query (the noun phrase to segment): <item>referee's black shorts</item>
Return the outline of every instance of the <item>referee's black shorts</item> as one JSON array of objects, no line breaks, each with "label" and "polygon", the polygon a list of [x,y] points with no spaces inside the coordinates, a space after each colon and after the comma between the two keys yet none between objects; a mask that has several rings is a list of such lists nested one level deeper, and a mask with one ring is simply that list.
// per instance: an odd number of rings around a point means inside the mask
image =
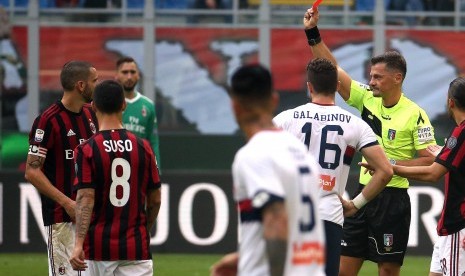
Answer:
[{"label": "referee's black shorts", "polygon": [[[397,263],[402,265],[408,242],[411,213],[410,199],[406,189],[386,187],[378,196],[363,207],[352,217],[345,218],[343,229],[342,250],[341,255],[365,259],[378,263],[383,262]],[[360,184],[357,192],[352,198],[359,194],[365,186]]]}]

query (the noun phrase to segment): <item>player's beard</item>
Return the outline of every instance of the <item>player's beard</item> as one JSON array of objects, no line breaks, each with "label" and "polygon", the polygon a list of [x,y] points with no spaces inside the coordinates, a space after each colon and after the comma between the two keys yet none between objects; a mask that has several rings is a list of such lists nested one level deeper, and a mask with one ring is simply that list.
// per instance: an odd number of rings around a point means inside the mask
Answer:
[{"label": "player's beard", "polygon": [[137,83],[132,84],[134,85],[123,85],[123,88],[126,93],[132,92],[134,89]]},{"label": "player's beard", "polygon": [[81,94],[84,99],[86,103],[90,103],[92,100],[92,96],[93,92],[91,88],[87,85],[84,90],[82,94]]}]

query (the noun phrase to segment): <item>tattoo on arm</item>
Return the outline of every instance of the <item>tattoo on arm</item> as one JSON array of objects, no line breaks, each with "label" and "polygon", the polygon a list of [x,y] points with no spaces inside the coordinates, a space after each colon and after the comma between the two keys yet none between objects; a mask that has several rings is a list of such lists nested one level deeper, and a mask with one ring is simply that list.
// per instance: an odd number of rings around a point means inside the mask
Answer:
[{"label": "tattoo on arm", "polygon": [[77,233],[79,237],[84,239],[86,237],[87,233],[90,223],[92,212],[92,208],[88,206],[81,206],[79,209],[80,217],[80,221],[79,226],[76,230]]},{"label": "tattoo on arm", "polygon": [[27,162],[29,166],[35,169],[41,168],[42,167],[45,160],[45,158],[38,156],[32,155],[28,155]]}]

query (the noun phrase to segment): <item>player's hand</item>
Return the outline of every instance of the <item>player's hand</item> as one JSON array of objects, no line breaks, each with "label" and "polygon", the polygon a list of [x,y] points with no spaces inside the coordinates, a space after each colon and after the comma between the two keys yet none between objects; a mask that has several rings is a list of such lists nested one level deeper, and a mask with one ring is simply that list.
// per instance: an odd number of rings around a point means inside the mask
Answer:
[{"label": "player's hand", "polygon": [[86,270],[88,266],[87,265],[85,261],[85,255],[83,250],[82,247],[77,247],[75,246],[71,257],[69,261],[72,266],[74,270],[81,271]]},{"label": "player's hand", "polygon": [[338,196],[340,201],[341,201],[343,209],[343,213],[344,217],[350,217],[354,215],[355,215],[358,210],[355,206],[353,202],[350,200],[346,200],[339,195]]},{"label": "player's hand", "polygon": [[64,206],[63,206],[66,212],[70,217],[73,222],[75,222],[75,216],[76,202],[73,200],[69,200],[68,204],[67,204]]},{"label": "player's hand", "polygon": [[305,14],[304,13],[303,24],[305,29],[310,29],[316,26],[318,26],[317,25],[319,18],[319,12],[317,7],[314,11],[313,8],[311,8],[307,10]]},{"label": "player's hand", "polygon": [[373,175],[375,170],[370,164],[362,162],[359,162],[358,165],[365,168],[364,174],[369,173],[371,175]]},{"label": "player's hand", "polygon": [[210,270],[211,276],[233,276],[237,275],[237,271],[239,256],[237,252],[233,253],[231,253],[226,255],[216,263],[212,266]]},{"label": "player's hand", "polygon": [[433,156],[435,157],[439,154],[443,147],[438,145],[429,145],[426,149],[428,153],[429,153]]}]

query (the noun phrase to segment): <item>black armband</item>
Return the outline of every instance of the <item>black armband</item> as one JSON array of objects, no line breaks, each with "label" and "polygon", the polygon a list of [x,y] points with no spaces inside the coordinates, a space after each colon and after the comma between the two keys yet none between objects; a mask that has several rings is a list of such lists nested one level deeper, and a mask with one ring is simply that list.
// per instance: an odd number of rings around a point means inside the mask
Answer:
[{"label": "black armband", "polygon": [[310,29],[305,29],[305,33],[308,41],[308,43],[310,46],[314,46],[321,42],[321,37],[318,29],[316,25],[315,27],[314,27]]}]

